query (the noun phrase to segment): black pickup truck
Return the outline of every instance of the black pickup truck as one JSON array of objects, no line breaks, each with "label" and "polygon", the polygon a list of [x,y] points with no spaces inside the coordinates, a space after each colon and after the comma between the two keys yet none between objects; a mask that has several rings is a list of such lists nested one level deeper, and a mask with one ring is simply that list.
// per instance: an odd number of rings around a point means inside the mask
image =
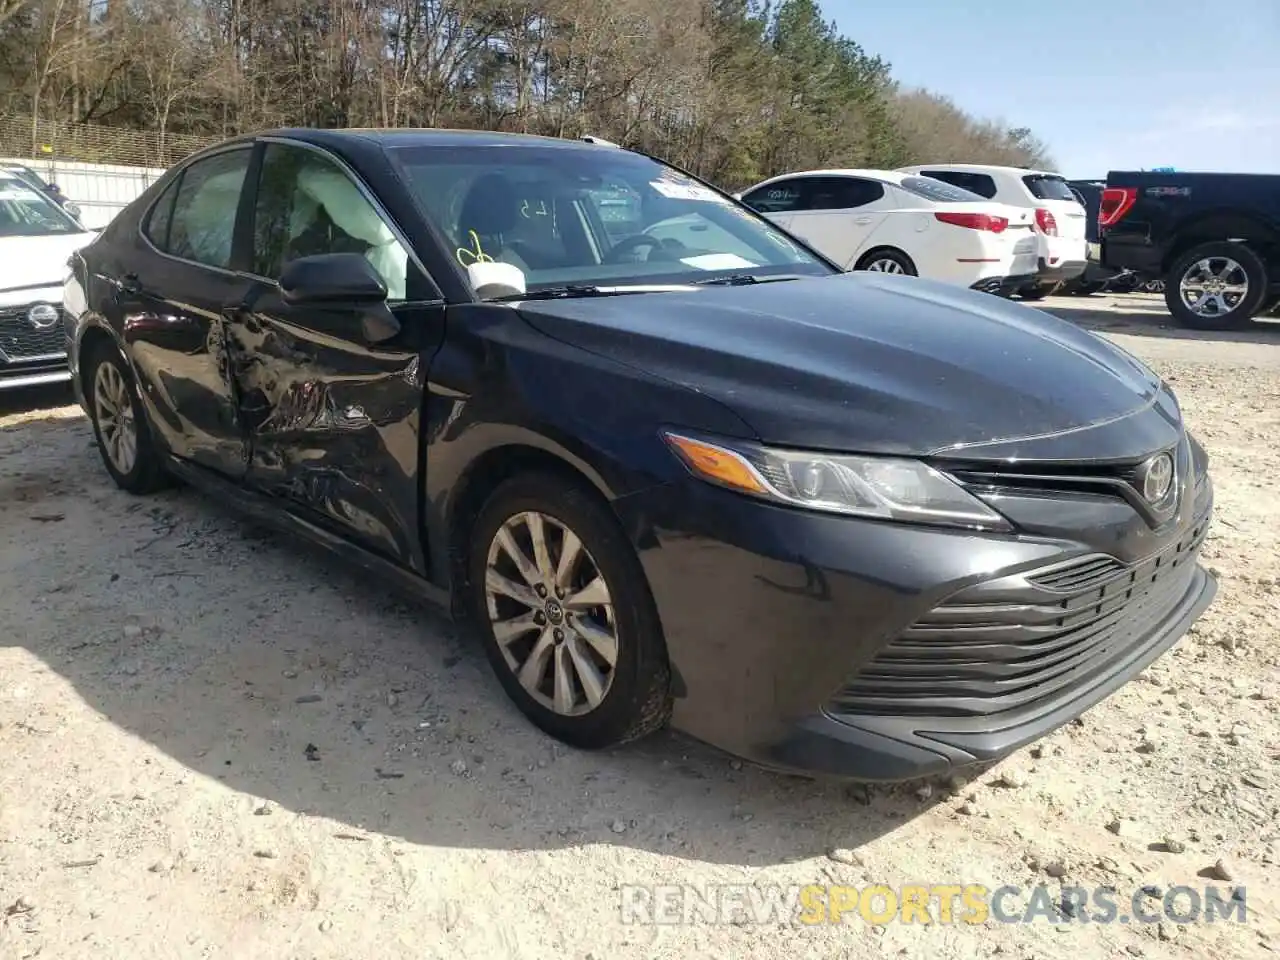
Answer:
[{"label": "black pickup truck", "polygon": [[1240,326],[1273,309],[1280,300],[1280,175],[1114,171],[1109,173],[1100,203],[1098,220],[1101,237],[1101,263],[1110,268],[1133,270],[1141,279],[1164,279],[1166,303],[1173,316],[1185,326],[1215,331]]}]

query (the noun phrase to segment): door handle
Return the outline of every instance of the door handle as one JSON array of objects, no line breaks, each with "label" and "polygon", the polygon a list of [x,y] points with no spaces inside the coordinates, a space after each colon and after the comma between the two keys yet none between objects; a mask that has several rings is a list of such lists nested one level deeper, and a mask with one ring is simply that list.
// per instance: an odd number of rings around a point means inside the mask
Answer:
[{"label": "door handle", "polygon": [[872,222],[872,217],[859,217],[855,219],[855,223],[861,225],[866,225]]}]

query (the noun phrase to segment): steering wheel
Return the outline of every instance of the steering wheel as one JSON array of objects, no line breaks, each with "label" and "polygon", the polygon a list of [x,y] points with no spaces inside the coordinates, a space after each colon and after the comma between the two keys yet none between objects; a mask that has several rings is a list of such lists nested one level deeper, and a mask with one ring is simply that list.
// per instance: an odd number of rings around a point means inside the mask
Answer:
[{"label": "steering wheel", "polygon": [[662,249],[662,242],[655,237],[642,233],[626,238],[614,246],[603,259],[607,263],[618,263],[623,262],[623,256],[645,246],[655,249]]}]

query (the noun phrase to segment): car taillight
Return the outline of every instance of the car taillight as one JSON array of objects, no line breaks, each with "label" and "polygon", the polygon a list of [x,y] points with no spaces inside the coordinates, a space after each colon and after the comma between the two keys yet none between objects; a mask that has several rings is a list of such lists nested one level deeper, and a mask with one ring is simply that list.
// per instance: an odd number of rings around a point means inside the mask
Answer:
[{"label": "car taillight", "polygon": [[979,213],[953,213],[937,212],[934,217],[941,222],[972,229],[997,233],[1002,232],[1009,226],[1008,218]]},{"label": "car taillight", "polygon": [[1098,223],[1100,227],[1109,227],[1115,224],[1127,214],[1137,200],[1137,190],[1133,187],[1108,187],[1103,190],[1099,207]]},{"label": "car taillight", "polygon": [[1048,236],[1058,236],[1058,230],[1056,220],[1051,211],[1045,208],[1037,208],[1035,216],[1036,223],[1041,232]]}]

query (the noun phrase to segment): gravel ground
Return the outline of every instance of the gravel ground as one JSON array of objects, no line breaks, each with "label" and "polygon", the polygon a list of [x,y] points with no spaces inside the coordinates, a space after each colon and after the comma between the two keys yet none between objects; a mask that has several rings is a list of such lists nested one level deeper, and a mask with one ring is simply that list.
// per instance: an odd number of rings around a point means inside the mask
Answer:
[{"label": "gravel ground", "polygon": [[[0,400],[0,772],[0,957],[471,958],[970,958],[1257,957],[1277,949],[1277,815],[1280,811],[1277,616],[1280,611],[1280,328],[1209,340],[1172,329],[1152,300],[1097,297],[1044,306],[1114,337],[1176,384],[1190,422],[1211,452],[1220,506],[1204,555],[1222,579],[1218,600],[1193,632],[1142,676],[1083,718],[972,781],[869,788],[775,776],[668,733],[615,753],[589,755],[566,750],[535,731],[508,705],[481,654],[438,618],[300,545],[250,526],[190,490],[136,500],[110,486],[80,412],[60,392]],[[1143,886],[1247,886],[1248,922],[934,925],[777,922],[622,924],[620,886],[653,883],[778,885],[829,884],[1114,885],[1122,910]]]}]

